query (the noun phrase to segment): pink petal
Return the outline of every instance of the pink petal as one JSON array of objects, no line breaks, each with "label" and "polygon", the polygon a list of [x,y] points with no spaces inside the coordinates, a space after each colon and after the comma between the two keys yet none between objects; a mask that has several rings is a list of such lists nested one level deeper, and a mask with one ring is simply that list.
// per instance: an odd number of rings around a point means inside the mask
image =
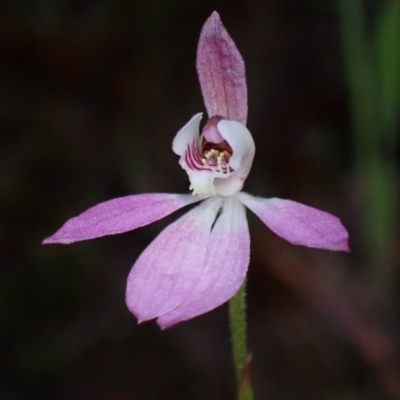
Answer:
[{"label": "pink petal", "polygon": [[203,270],[207,246],[212,225],[222,204],[222,199],[218,197],[212,197],[189,212],[165,229],[146,249],[141,255],[133,267],[128,278],[126,294],[126,300],[129,310],[138,318],[139,322],[155,318],[170,311],[182,303],[191,292]]},{"label": "pink petal", "polygon": [[249,263],[250,251],[250,241],[246,216],[244,207],[234,196],[225,200],[222,212],[212,230],[206,255],[205,266],[198,278],[196,285],[188,297],[174,309],[158,318],[157,322],[162,329],[202,314],[215,308],[227,301],[237,292],[245,278]]},{"label": "pink petal", "polygon": [[247,89],[244,62],[235,44],[226,30],[221,21],[218,13],[214,11],[205,23],[202,29],[198,45],[196,65],[202,92],[207,111],[210,118],[217,115],[225,118],[229,120],[234,120],[246,124],[247,116]]},{"label": "pink petal", "polygon": [[132,230],[151,223],[160,219],[185,206],[203,199],[202,197],[195,197],[190,195],[170,194],[157,193],[155,194],[146,194],[134,195],[113,199],[99,204],[87,210],[80,215],[69,220],[53,235],[47,238],[43,242],[44,244],[55,243],[67,244],[78,241],[91,239],[103,236],[121,233]]},{"label": "pink petal", "polygon": [[281,237],[294,244],[337,251],[349,251],[348,242],[348,234],[338,218],[330,214],[302,204],[289,200],[285,200],[274,198],[269,199],[257,198],[242,192],[238,196],[241,201],[252,211],[274,232]]}]

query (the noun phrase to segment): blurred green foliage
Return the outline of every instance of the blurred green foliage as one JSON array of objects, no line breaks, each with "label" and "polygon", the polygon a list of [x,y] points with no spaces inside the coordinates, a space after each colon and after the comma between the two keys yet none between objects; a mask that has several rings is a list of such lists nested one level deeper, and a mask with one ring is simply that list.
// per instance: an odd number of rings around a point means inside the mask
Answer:
[{"label": "blurred green foliage", "polygon": [[395,239],[398,232],[399,191],[396,154],[398,139],[400,95],[400,41],[398,40],[400,32],[400,3],[396,0],[389,0],[380,5],[372,24],[368,24],[368,19],[364,4],[359,0],[341,0],[340,5],[344,47],[350,87],[352,110],[353,132],[355,140],[355,172],[361,188],[359,222],[364,239],[364,247],[367,257],[365,261],[371,268],[371,278],[380,297],[388,299],[383,303],[388,307],[387,300],[392,301],[398,275],[398,256],[394,255]]}]

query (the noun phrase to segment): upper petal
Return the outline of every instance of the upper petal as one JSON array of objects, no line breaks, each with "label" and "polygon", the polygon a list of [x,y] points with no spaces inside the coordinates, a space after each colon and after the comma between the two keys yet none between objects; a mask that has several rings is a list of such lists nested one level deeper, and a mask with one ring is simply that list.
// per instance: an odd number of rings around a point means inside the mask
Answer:
[{"label": "upper petal", "polygon": [[225,200],[222,211],[217,220],[211,232],[205,260],[205,266],[197,281],[196,285],[188,297],[176,308],[158,318],[157,322],[163,329],[182,321],[198,316],[219,306],[231,298],[240,287],[245,278],[249,262],[250,250],[250,241],[247,221],[244,207],[234,196]]},{"label": "upper petal", "polygon": [[138,318],[139,322],[155,318],[168,312],[181,304],[192,291],[203,269],[207,246],[212,225],[221,206],[223,200],[217,196],[207,200],[183,216],[160,233],[156,239],[145,249],[133,267],[128,278],[126,294],[126,300],[129,310]]},{"label": "upper petal", "polygon": [[244,61],[230,36],[223,25],[218,13],[214,11],[205,23],[201,32],[197,52],[197,60],[196,65],[202,92],[207,111],[210,117],[217,115],[221,116],[229,120],[234,120],[245,124],[247,119],[247,90]]},{"label": "upper petal", "polygon": [[168,215],[182,207],[198,201],[204,198],[189,195],[154,193],[156,194],[147,194],[133,195],[114,199],[101,203],[87,210],[78,216],[69,220],[53,235],[47,238],[43,242],[44,244],[55,243],[67,244],[78,241],[96,238],[98,237],[126,232],[151,223],[160,219]]},{"label": "upper petal", "polygon": [[317,248],[339,251],[349,251],[348,242],[348,234],[338,218],[330,214],[302,204],[289,200],[284,200],[276,198],[267,199],[257,198],[242,192],[238,196],[241,201],[251,210],[274,232],[281,237],[294,244]]}]

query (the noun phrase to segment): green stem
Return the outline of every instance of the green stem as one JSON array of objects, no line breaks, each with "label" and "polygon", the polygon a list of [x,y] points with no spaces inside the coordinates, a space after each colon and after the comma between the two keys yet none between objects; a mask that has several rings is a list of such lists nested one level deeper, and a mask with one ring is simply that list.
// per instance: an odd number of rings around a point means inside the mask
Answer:
[{"label": "green stem", "polygon": [[233,356],[238,386],[238,400],[253,400],[252,389],[249,374],[249,366],[250,360],[247,354],[246,343],[246,321],[245,298],[245,290],[246,284],[245,281],[239,291],[233,296],[229,302],[229,314]]}]

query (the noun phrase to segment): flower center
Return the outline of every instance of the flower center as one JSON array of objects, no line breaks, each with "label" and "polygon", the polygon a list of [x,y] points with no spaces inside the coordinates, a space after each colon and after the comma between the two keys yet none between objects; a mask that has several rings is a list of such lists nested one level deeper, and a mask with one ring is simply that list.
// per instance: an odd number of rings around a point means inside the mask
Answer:
[{"label": "flower center", "polygon": [[215,116],[208,120],[199,138],[194,138],[193,142],[188,145],[184,155],[180,162],[182,166],[188,174],[191,185],[190,186],[193,195],[217,195],[214,185],[214,178],[228,179],[234,171],[229,163],[233,153],[232,148],[227,141],[223,138],[218,130],[217,125],[222,117]]},{"label": "flower center", "polygon": [[205,165],[213,168],[218,167],[225,167],[229,164],[229,160],[232,154],[232,150],[228,143],[225,141],[217,144],[208,142],[203,139],[202,147],[202,163]]}]

